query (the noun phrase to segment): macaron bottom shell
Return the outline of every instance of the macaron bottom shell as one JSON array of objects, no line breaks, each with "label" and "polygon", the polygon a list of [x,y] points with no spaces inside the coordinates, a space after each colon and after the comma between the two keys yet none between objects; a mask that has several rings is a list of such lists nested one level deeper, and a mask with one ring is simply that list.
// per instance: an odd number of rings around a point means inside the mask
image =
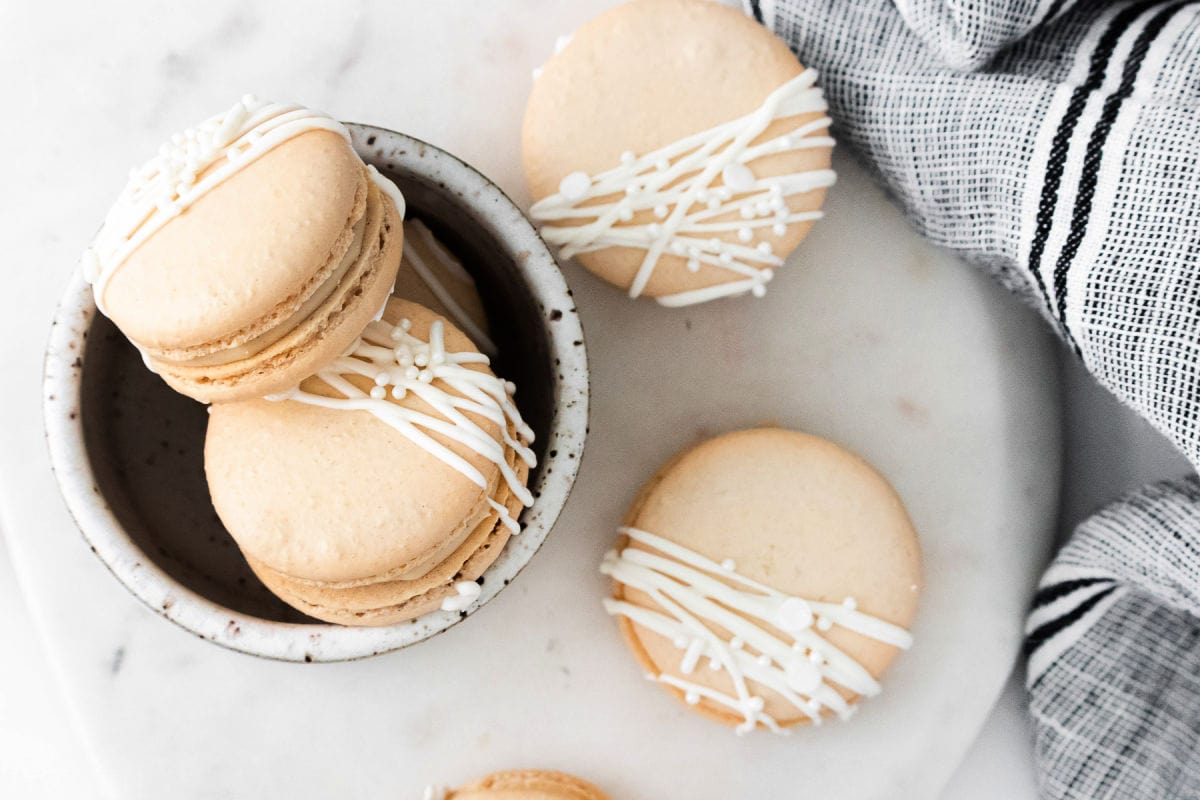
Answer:
[{"label": "macaron bottom shell", "polygon": [[607,795],[591,783],[565,773],[547,770],[512,770],[491,774],[479,780],[450,791],[444,795],[445,800],[609,800]]}]

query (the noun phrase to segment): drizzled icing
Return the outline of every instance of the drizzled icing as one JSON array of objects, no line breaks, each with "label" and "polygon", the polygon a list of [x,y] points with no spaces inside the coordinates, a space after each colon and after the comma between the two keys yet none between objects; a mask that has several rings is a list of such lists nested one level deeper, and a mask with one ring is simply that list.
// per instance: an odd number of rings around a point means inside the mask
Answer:
[{"label": "drizzled icing", "polygon": [[461,581],[454,584],[455,594],[445,598],[441,605],[441,610],[456,612],[464,611],[481,595],[481,587],[476,581]]},{"label": "drizzled icing", "polygon": [[[847,597],[841,604],[817,602],[791,596],[738,574],[729,560],[716,563],[680,545],[640,529],[623,527],[618,532],[653,551],[629,546],[607,553],[600,570],[621,585],[647,593],[661,609],[649,609],[624,600],[606,599],[603,605],[610,615],[622,616],[639,626],[667,637],[683,652],[678,670],[685,676],[691,675],[705,658],[711,670],[726,670],[735,691],[731,695],[667,673],[646,676],[683,692],[686,702],[695,705],[703,699],[736,712],[744,720],[735,730],[742,735],[761,725],[779,734],[789,732],[764,711],[765,701],[752,689],[752,683],[778,694],[818,725],[825,709],[846,720],[854,709],[833,686],[838,685],[864,697],[878,695],[881,686],[863,666],[819,634],[837,625],[901,649],[909,649],[913,639],[906,630],[857,610],[855,599]],[[728,640],[710,626],[728,631]]]},{"label": "drizzled icing", "polygon": [[[766,156],[805,149],[831,147],[834,141],[824,133],[831,121],[825,115],[791,131],[758,143],[754,142],[774,120],[827,109],[813,69],[807,69],[771,93],[759,108],[747,115],[640,156],[624,152],[620,165],[594,176],[576,171],[564,177],[557,192],[535,203],[530,211],[546,241],[560,247],[563,258],[612,247],[629,247],[647,251],[628,291],[631,297],[640,297],[664,253],[685,258],[690,272],[708,264],[741,276],[740,280],[656,298],[661,305],[682,306],[749,292],[762,297],[775,268],[784,263],[769,241],[759,236],[764,228],[781,237],[790,224],[820,219],[821,211],[790,211],[786,198],[834,184],[835,176],[831,169],[813,170],[760,178],[753,173],[752,162]],[[637,214],[652,215],[652,220],[633,222]],[[736,243],[720,237],[736,231]]]},{"label": "drizzled icing", "polygon": [[[105,312],[104,297],[108,283],[123,263],[147,239],[213,189],[281,143],[311,130],[328,130],[350,141],[350,134],[342,124],[323,113],[292,104],[269,103],[247,94],[228,110],[171,137],[148,162],[131,170],[128,182],[80,260],[84,278],[92,284],[98,308]],[[372,180],[392,199],[403,218],[406,203],[397,187],[371,167],[367,169]]]},{"label": "drizzled icing", "polygon": [[[485,354],[492,355],[496,353],[495,344],[483,329],[457,301],[449,290],[437,277],[438,268],[461,282],[474,285],[474,281],[458,260],[444,248],[429,229],[417,219],[406,224],[402,258],[443,306],[451,318]],[[433,259],[437,259],[435,265],[428,264],[411,244],[412,237],[420,239]]]},{"label": "drizzled icing", "polygon": [[[469,365],[489,365],[489,357],[475,352],[446,350],[443,323],[436,319],[430,326],[428,342],[411,334],[411,322],[405,318],[397,325],[373,320],[350,350],[314,375],[342,396],[328,397],[306,391],[300,387],[265,398],[272,401],[289,400],[337,410],[365,410],[485,490],[489,488],[487,479],[474,465],[426,433],[436,433],[453,440],[497,466],[510,492],[527,508],[534,498],[506,458],[509,447],[531,468],[537,459],[527,444],[535,438],[513,402],[514,385],[486,371],[471,369]],[[404,399],[410,392],[433,408],[433,415],[391,402]],[[520,526],[494,498],[487,498],[492,508],[500,510],[500,521],[516,534]],[[498,426],[498,439],[466,415],[475,414]],[[357,374],[375,383],[365,392],[347,378]]]}]

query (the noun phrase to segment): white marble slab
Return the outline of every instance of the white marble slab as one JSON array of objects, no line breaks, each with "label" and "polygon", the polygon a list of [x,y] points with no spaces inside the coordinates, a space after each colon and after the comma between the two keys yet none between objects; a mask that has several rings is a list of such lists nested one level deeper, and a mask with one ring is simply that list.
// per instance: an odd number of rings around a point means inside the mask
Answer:
[{"label": "white marble slab", "polygon": [[[809,789],[839,798],[930,797],[943,785],[1000,690],[1017,645],[1022,612],[1054,523],[1058,456],[1057,376],[1042,326],[981,276],[922,244],[842,153],[827,219],[762,301],[745,300],[672,314],[633,304],[576,269],[569,270],[587,328],[593,367],[593,432],[578,488],[551,540],[516,584],[464,625],[412,651],[351,664],[305,667],[256,661],[193,639],[138,607],[89,554],[56,496],[41,439],[37,391],[41,344],[56,294],[128,168],[166,133],[246,91],[313,104],[345,118],[401,129],[456,151],[523,201],[516,137],[529,74],[555,39],[608,3],[384,3],[297,10],[295,4],[222,1],[194,7],[152,3],[39,14],[9,5],[0,13],[25,34],[0,51],[0,66],[28,83],[5,86],[20,115],[39,127],[4,126],[0,147],[17,155],[0,195],[22,218],[4,222],[11,267],[3,325],[3,368],[12,388],[1,396],[0,513],[29,604],[107,784],[122,798],[248,795],[417,797],[425,782],[461,779],[486,769],[534,763],[579,771],[623,798],[776,796],[802,779]],[[700,435],[761,421],[794,425],[841,440],[870,458],[897,484],[926,540],[930,589],[917,628],[919,646],[899,663],[886,694],[850,723],[779,740],[739,739],[692,716],[642,681],[596,601],[605,586],[594,570],[614,524],[640,480],[667,455]]]}]

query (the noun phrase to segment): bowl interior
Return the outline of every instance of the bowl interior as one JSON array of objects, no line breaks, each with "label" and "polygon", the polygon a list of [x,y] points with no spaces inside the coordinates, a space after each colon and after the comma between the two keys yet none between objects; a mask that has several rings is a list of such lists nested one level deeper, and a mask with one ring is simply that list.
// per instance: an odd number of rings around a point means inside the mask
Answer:
[{"label": "bowl interior", "polygon": [[[320,624],[277,600],[255,577],[221,523],[209,499],[203,464],[207,407],[174,392],[144,366],[139,354],[105,317],[94,314],[82,364],[79,410],[87,453],[99,493],[145,557],[190,590],[233,611],[270,621]],[[518,385],[517,404],[536,434],[534,449],[542,464],[554,414],[556,369],[552,361],[547,319],[561,318],[562,310],[540,308],[519,261],[529,256],[498,241],[485,217],[469,207],[435,176],[404,167],[425,154],[392,151],[387,159],[372,151],[373,137],[367,137],[361,154],[399,184],[408,204],[407,218],[420,218],[459,258],[477,282],[500,355],[493,361],[494,371]],[[536,493],[539,473],[535,470],[529,480]]]}]

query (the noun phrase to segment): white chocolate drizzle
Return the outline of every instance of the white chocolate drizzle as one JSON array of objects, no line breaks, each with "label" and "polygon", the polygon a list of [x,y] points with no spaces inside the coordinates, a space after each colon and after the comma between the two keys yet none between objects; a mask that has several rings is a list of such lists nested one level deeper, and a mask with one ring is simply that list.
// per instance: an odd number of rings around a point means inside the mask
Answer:
[{"label": "white chocolate drizzle", "polygon": [[475,581],[461,581],[454,584],[455,594],[446,597],[441,604],[441,609],[446,611],[457,612],[465,611],[481,594],[481,586]]},{"label": "white chocolate drizzle", "polygon": [[[472,369],[468,365],[490,365],[488,357],[480,353],[447,351],[444,340],[444,326],[440,319],[431,323],[428,342],[410,334],[411,322],[406,319],[394,326],[382,321],[372,321],[352,348],[314,376],[343,396],[334,398],[309,392],[300,387],[265,398],[273,401],[290,400],[330,409],[367,411],[486,491],[489,487],[487,479],[474,465],[426,433],[437,433],[459,443],[496,466],[511,493],[527,508],[534,498],[506,458],[510,447],[531,469],[537,458],[528,445],[535,437],[511,399],[516,387],[488,372]],[[488,497],[489,506],[499,511],[501,522],[515,534],[521,530],[502,503]],[[433,415],[400,405],[388,399],[403,400],[410,392],[435,410]],[[475,414],[498,426],[498,439],[466,415]],[[366,392],[347,379],[354,374],[375,382]]]},{"label": "white chocolate drizzle", "polygon": [[[669,540],[636,528],[622,527],[618,532],[651,550],[628,546],[607,553],[600,570],[619,584],[648,594],[662,610],[646,608],[624,600],[606,599],[603,605],[610,615],[625,617],[637,625],[668,638],[681,650],[680,673],[692,675],[701,659],[707,659],[709,669],[726,671],[735,689],[730,695],[686,679],[663,673],[646,677],[681,691],[689,705],[705,699],[743,716],[737,732],[744,735],[760,725],[779,734],[789,732],[764,711],[764,699],[753,691],[752,685],[762,686],[787,700],[817,725],[825,708],[846,720],[854,710],[833,684],[867,697],[879,694],[880,685],[862,665],[817,633],[837,625],[904,650],[912,645],[912,635],[902,628],[857,610],[855,599],[847,597],[841,604],[816,602],[786,594],[736,573],[730,559],[717,563]],[[728,632],[728,640],[714,628]]]},{"label": "white chocolate drizzle", "polygon": [[481,351],[491,356],[497,352],[495,344],[483,329],[457,301],[447,287],[438,279],[435,265],[428,264],[411,244],[410,237],[415,236],[423,242],[428,251],[437,262],[436,266],[461,282],[474,285],[473,279],[457,259],[440,243],[429,229],[417,219],[406,224],[403,251],[404,260],[430,291],[444,307],[457,326],[467,334]]},{"label": "white chocolate drizzle", "polygon": [[[617,246],[647,251],[628,291],[630,297],[640,297],[664,253],[685,258],[690,272],[708,264],[735,274],[742,278],[702,289],[658,297],[656,301],[665,306],[684,306],[748,292],[761,297],[782,259],[761,234],[765,228],[777,237],[785,234],[788,225],[820,219],[820,210],[799,212],[789,209],[786,198],[832,185],[836,179],[832,169],[812,170],[761,178],[755,176],[750,164],[765,156],[811,148],[833,147],[834,142],[825,132],[832,121],[825,115],[787,133],[754,143],[774,120],[827,110],[813,69],[807,69],[771,93],[759,108],[747,115],[683,139],[645,155],[622,153],[620,165],[594,176],[578,171],[564,176],[558,192],[537,202],[529,209],[546,241],[559,247],[562,258]],[[637,214],[652,215],[652,221],[633,222]],[[736,243],[720,237],[736,231]]]},{"label": "white chocolate drizzle", "polygon": [[[148,162],[131,170],[128,182],[80,260],[84,278],[93,285],[97,306],[105,312],[104,297],[108,282],[124,262],[147,239],[213,189],[281,143],[311,130],[328,130],[350,140],[350,134],[342,124],[323,113],[292,104],[269,103],[248,94],[228,110],[171,137]],[[393,183],[368,166],[369,177],[393,200],[401,217],[406,213],[404,199]]]}]

